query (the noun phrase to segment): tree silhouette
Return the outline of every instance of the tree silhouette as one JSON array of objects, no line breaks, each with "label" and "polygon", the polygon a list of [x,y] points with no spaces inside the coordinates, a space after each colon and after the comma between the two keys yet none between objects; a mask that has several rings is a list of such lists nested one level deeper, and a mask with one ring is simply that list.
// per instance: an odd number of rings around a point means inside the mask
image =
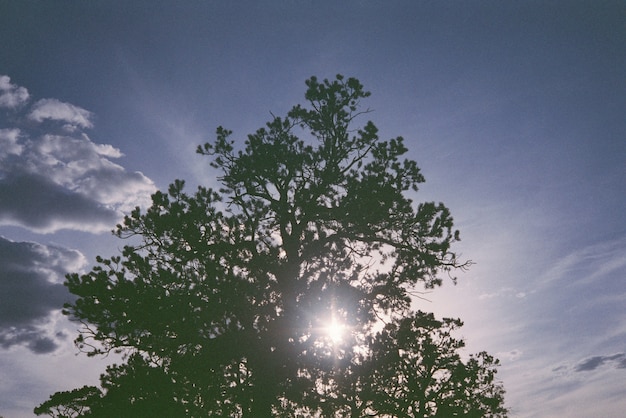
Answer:
[{"label": "tree silhouette", "polygon": [[[372,121],[359,128],[353,126],[354,120],[368,111],[361,108],[361,100],[369,96],[357,79],[339,76],[334,80],[307,79],[306,107],[295,105],[285,118],[275,117],[240,146],[230,139],[231,131],[219,127],[216,140],[199,147],[198,153],[210,156],[221,186],[218,191],[200,186],[194,194],[185,193],[183,180],[174,181],[167,193],[157,192],[149,209],[133,211],[115,231],[118,237],[130,239],[120,256],[103,259],[87,275],[68,274],[66,285],[78,298],[64,312],[84,325],[75,343],[90,356],[119,351],[127,353],[127,364],[110,367],[102,377],[102,389],[88,388],[68,416],[150,416],[239,416],[243,417],[298,416],[352,417],[505,416],[502,386],[493,379],[498,362],[484,352],[463,361],[459,353],[464,344],[450,334],[462,322],[411,311],[413,293],[441,285],[441,274],[466,266],[450,248],[458,238],[450,213],[442,203],[414,203],[409,197],[424,180],[415,162],[401,157],[408,151],[401,137],[382,142]],[[66,392],[62,400],[57,393],[34,412],[56,416],[50,411],[77,400]]]}]

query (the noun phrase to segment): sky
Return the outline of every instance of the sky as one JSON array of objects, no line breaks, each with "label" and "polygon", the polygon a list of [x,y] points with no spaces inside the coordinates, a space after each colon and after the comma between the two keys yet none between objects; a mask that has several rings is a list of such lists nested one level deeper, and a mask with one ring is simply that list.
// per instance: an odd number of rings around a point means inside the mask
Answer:
[{"label": "sky", "polygon": [[99,359],[78,355],[73,343],[78,327],[60,315],[62,304],[73,299],[62,284],[65,273],[88,271],[98,255],[115,256],[124,243],[109,233],[124,214],[179,177],[190,186],[216,186],[216,174],[194,148],[212,139],[218,125],[234,130],[234,139],[243,139],[272,118],[303,102],[307,77],[332,78],[338,73],[359,79],[372,94],[366,104],[383,140],[402,135],[427,180],[414,200],[444,202],[451,210],[462,239],[455,249],[474,264],[471,269],[415,302],[415,308],[463,319],[468,353],[486,350],[502,359],[498,376],[503,382],[512,417],[621,417],[626,409],[626,5],[624,1],[401,1],[347,0],[342,2],[305,0],[241,1],[0,1],[0,415],[6,418],[33,417],[32,409],[55,392],[95,384],[111,358]]}]

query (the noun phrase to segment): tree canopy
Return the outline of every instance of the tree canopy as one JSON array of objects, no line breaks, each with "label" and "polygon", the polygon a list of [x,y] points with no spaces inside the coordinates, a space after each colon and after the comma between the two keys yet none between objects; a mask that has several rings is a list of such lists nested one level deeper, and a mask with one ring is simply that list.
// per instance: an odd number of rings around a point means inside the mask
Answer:
[{"label": "tree canopy", "polygon": [[356,127],[356,120],[368,112],[360,102],[370,95],[357,79],[338,76],[332,80],[307,79],[306,104],[293,107],[285,117],[275,117],[241,144],[231,139],[232,131],[219,127],[214,141],[198,147],[198,152],[210,157],[220,188],[199,187],[193,194],[185,191],[184,182],[176,179],[167,192],[154,193],[150,209],[135,209],[114,232],[118,237],[131,239],[119,256],[100,258],[89,274],[68,274],[66,284],[77,300],[65,306],[65,314],[84,324],[75,343],[91,357],[116,351],[125,353],[126,364],[110,366],[101,379],[101,388],[89,387],[56,394],[34,412],[59,417],[135,416],[328,417],[395,417],[506,416],[502,385],[494,379],[498,361],[485,352],[463,358],[460,351],[464,344],[452,332],[462,325],[460,319],[436,319],[433,315],[411,309],[414,292],[440,286],[442,275],[466,266],[450,248],[460,238],[447,207],[439,202],[414,203],[411,199],[424,179],[415,161],[403,157],[408,152],[402,137],[382,141],[372,121]]}]

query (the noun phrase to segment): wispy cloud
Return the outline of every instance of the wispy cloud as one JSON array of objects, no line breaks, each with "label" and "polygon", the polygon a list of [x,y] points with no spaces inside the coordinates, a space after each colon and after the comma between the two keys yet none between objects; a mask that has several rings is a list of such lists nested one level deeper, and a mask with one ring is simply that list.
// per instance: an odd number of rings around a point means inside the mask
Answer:
[{"label": "wispy cloud", "polygon": [[626,237],[621,237],[613,240],[609,240],[579,248],[572,251],[554,262],[551,268],[549,269],[541,276],[540,281],[543,285],[559,285],[563,279],[571,282],[571,277],[576,277],[576,284],[588,284],[604,277],[608,277],[618,271],[626,269]]},{"label": "wispy cloud", "polygon": [[524,355],[523,351],[519,349],[515,349],[505,352],[500,352],[496,353],[496,357],[502,360],[513,361],[515,361],[519,359]]},{"label": "wispy cloud", "polygon": [[49,246],[31,242],[16,242],[0,236],[0,347],[5,349],[15,346],[24,346],[36,353],[46,353],[56,350],[59,340],[65,339],[65,335],[50,330],[48,317],[55,311],[59,311],[64,303],[70,300],[71,296],[62,283],[64,275],[68,272],[81,270],[86,264],[86,258],[78,251],[56,246]]},{"label": "wispy cloud", "polygon": [[6,108],[13,109],[18,107],[27,102],[29,98],[29,94],[26,88],[17,86],[10,82],[10,77],[4,75],[0,75],[0,108]]},{"label": "wispy cloud", "polygon": [[496,291],[487,293],[483,293],[478,296],[479,300],[494,299],[492,298],[504,297],[508,298],[513,297],[520,299],[527,297],[527,293],[510,287],[505,287]]},{"label": "wispy cloud", "polygon": [[[71,229],[94,232],[109,231],[126,211],[149,204],[151,195],[156,190],[154,183],[140,172],[130,172],[112,160],[123,156],[120,150],[108,144],[95,144],[82,129],[92,128],[91,113],[79,107],[53,99],[43,99],[35,103],[23,116],[32,123],[20,123],[20,118],[11,118],[18,126],[0,128],[0,183],[0,225],[16,225],[41,233],[48,233],[63,229]],[[20,90],[17,86],[11,85],[13,90]],[[2,79],[7,84],[8,76]]]}]

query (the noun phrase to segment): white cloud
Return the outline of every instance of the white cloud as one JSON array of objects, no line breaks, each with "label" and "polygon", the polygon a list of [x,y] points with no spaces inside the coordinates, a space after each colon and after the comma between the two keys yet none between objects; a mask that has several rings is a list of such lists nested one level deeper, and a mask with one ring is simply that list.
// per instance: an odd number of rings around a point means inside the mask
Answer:
[{"label": "white cloud", "polygon": [[4,75],[0,75],[0,108],[7,108],[11,109],[19,107],[27,101],[29,97],[29,94],[26,88],[17,86],[10,83],[10,77]]},{"label": "white cloud", "polygon": [[22,150],[18,158],[0,158],[0,202],[0,224],[20,225],[39,232],[51,232],[65,228],[96,232],[111,230],[123,212],[131,210],[136,206],[147,206],[150,202],[150,196],[156,189],[152,181],[139,172],[128,172],[121,166],[113,162],[108,157],[122,154],[111,146],[103,147],[93,143],[87,138],[76,138],[61,136],[45,135],[41,138],[25,140],[18,144]]},{"label": "white cloud", "polygon": [[95,149],[98,154],[103,156],[106,157],[115,158],[119,158],[123,156],[124,154],[118,149],[108,144],[95,144]]},{"label": "white cloud", "polygon": [[61,229],[70,229],[93,232],[110,231],[125,213],[137,207],[150,205],[150,195],[156,191],[154,183],[140,172],[130,172],[112,160],[124,156],[119,149],[109,144],[97,144],[80,130],[92,127],[91,113],[74,105],[53,99],[44,99],[35,103],[27,114],[27,118],[39,122],[47,120],[63,122],[63,130],[58,132],[58,126],[25,124],[17,118],[9,118],[22,129],[7,127],[0,130],[0,225],[21,226],[40,233],[51,233]]},{"label": "white cloud", "polygon": [[68,103],[62,102],[56,99],[42,99],[34,104],[28,116],[31,120],[39,122],[46,120],[54,120],[68,123],[65,126],[67,130],[74,131],[76,127],[85,128],[92,128],[93,125],[91,121],[92,113],[86,110]]}]

